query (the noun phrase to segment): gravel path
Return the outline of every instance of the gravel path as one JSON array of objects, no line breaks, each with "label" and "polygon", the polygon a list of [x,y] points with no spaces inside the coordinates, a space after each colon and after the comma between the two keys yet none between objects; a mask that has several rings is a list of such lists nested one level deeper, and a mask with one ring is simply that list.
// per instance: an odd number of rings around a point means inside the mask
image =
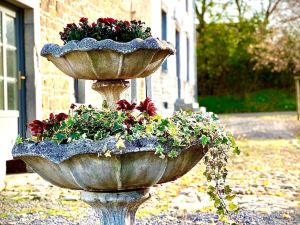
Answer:
[{"label": "gravel path", "polygon": [[[154,216],[149,219],[137,220],[135,225],[198,225],[211,224],[214,223],[220,225],[223,223],[218,222],[218,217],[214,214],[204,213],[188,214],[179,216],[175,213],[169,213],[165,214],[162,214],[158,216]],[[292,217],[290,216],[286,216],[287,214],[278,213],[274,213],[270,215],[257,213],[252,211],[240,211],[235,217],[245,225],[273,225],[300,224],[300,216],[299,214]],[[47,218],[42,220],[37,218],[33,215],[28,215],[25,217],[19,217],[15,218],[16,222],[11,222],[7,220],[2,220],[0,224],[11,225],[66,225],[95,225],[99,224],[95,215],[91,210],[88,210],[88,216],[76,222],[67,220],[65,217],[59,216]]]},{"label": "gravel path", "polygon": [[270,113],[249,113],[229,114],[225,114],[220,116],[221,121],[225,124],[228,129],[232,130],[236,137],[240,138],[249,139],[291,139],[300,134],[300,121],[297,121],[297,116],[296,112],[274,112]]},{"label": "gravel path", "polygon": [[[294,113],[256,113],[254,114],[244,114],[224,115],[220,116],[221,120],[236,136],[242,152],[241,156],[232,159],[229,170],[230,172],[228,181],[237,193],[237,200],[242,210],[235,216],[242,225],[300,225],[300,150],[298,136],[300,132],[300,124]],[[58,188],[44,181],[36,174],[7,175],[5,190],[0,192],[0,225],[97,225],[97,219],[92,209],[80,201],[78,192]],[[220,224],[217,220],[217,215],[211,213],[211,203],[205,192],[205,181],[202,175],[204,166],[200,163],[189,173],[176,181],[153,188],[152,198],[141,207],[137,214],[137,225],[197,225]]]}]

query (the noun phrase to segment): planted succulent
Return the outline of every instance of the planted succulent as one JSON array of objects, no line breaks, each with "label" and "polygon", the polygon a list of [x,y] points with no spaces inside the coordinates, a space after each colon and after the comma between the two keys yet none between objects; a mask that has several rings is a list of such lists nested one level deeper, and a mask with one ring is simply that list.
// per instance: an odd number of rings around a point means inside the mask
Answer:
[{"label": "planted succulent", "polygon": [[79,41],[85,38],[93,38],[99,41],[106,39],[110,39],[119,42],[128,42],[136,38],[147,39],[145,38],[151,37],[151,27],[145,27],[145,23],[140,21],[133,20],[129,22],[129,21],[118,20],[111,18],[100,18],[95,22],[89,23],[88,18],[83,17],[79,20],[79,24],[72,23],[67,25],[60,34],[62,40],[65,44],[72,40],[77,40]]},{"label": "planted succulent", "polygon": [[[88,106],[72,104],[68,115],[62,113],[55,115],[51,113],[49,118],[43,121],[35,120],[29,124],[32,136],[28,141],[49,141],[61,144],[66,144],[80,139],[101,140],[113,136],[117,137],[116,147],[121,149],[126,147],[124,142],[145,138],[157,138],[161,144],[155,148],[156,154],[161,158],[169,157],[172,158],[177,157],[180,153],[180,149],[194,145],[198,143],[209,150],[204,157],[204,162],[206,166],[204,174],[210,184],[208,187],[208,193],[213,201],[219,215],[224,218],[232,211],[237,211],[238,207],[232,201],[235,196],[230,187],[225,183],[228,172],[226,168],[227,163],[230,153],[239,154],[239,150],[236,145],[232,135],[221,126],[216,115],[208,113],[194,113],[182,111],[175,112],[173,116],[169,118],[163,118],[157,114],[156,108],[150,98],[147,98],[139,104],[129,102],[125,100],[121,100],[117,102],[117,110],[113,111],[103,104],[102,109],[95,108],[90,105]],[[164,147],[166,144],[174,149],[170,151],[165,151]]]}]

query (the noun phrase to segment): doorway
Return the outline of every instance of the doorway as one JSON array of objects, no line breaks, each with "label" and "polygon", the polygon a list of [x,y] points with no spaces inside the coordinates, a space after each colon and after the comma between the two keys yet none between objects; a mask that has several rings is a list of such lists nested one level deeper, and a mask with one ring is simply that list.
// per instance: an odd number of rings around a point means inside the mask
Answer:
[{"label": "doorway", "polygon": [[12,147],[18,134],[25,137],[26,131],[26,127],[25,82],[26,78],[24,74],[25,69],[24,48],[24,35],[23,10],[19,8],[1,1],[0,6],[0,138],[1,144],[0,151],[1,159],[7,160],[12,159],[11,152]]}]

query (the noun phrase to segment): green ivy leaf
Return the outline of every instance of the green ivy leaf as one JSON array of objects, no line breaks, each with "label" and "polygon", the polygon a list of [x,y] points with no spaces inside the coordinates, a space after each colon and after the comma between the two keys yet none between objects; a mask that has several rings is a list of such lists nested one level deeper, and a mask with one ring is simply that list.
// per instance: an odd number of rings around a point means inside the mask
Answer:
[{"label": "green ivy leaf", "polygon": [[215,121],[219,120],[218,116],[216,114],[212,114],[211,118]]},{"label": "green ivy leaf", "polygon": [[200,139],[202,145],[206,145],[207,144],[210,142],[210,138],[205,135],[202,135]]},{"label": "green ivy leaf", "polygon": [[221,205],[221,200],[218,198],[217,197],[214,201],[214,205],[216,209],[217,208]]},{"label": "green ivy leaf", "polygon": [[198,127],[197,126],[194,130],[194,134],[195,136],[199,136],[200,134],[200,128]]},{"label": "green ivy leaf", "polygon": [[224,191],[226,195],[230,194],[232,191],[232,189],[228,186],[230,185],[226,185],[224,188]]},{"label": "green ivy leaf", "polygon": [[161,142],[164,142],[168,140],[164,137],[160,137],[157,139]]},{"label": "green ivy leaf", "polygon": [[155,149],[155,154],[162,154],[164,150],[164,148],[160,145],[158,145]]},{"label": "green ivy leaf", "polygon": [[241,151],[240,150],[238,147],[234,147],[233,152],[234,154],[239,155]]},{"label": "green ivy leaf", "polygon": [[57,133],[56,132],[55,137],[58,143],[62,142],[65,138],[66,140],[66,138],[65,134],[61,133]]},{"label": "green ivy leaf", "polygon": [[75,132],[71,133],[70,134],[70,138],[74,140],[77,140],[79,137],[80,136],[79,133]]},{"label": "green ivy leaf", "polygon": [[231,202],[229,204],[229,209],[232,211],[236,211],[238,208],[239,207],[235,204]]},{"label": "green ivy leaf", "polygon": [[22,137],[18,135],[16,139],[15,143],[18,145],[23,143],[23,138]]},{"label": "green ivy leaf", "polygon": [[62,121],[60,125],[59,130],[64,130],[65,129],[67,125],[65,121]]},{"label": "green ivy leaf", "polygon": [[168,157],[172,158],[176,158],[179,154],[176,150],[172,150],[168,153]]},{"label": "green ivy leaf", "polygon": [[223,215],[225,214],[225,209],[223,207],[219,206],[217,210],[217,214],[222,216]]},{"label": "green ivy leaf", "polygon": [[86,113],[85,112],[82,116],[82,119],[85,121],[89,121],[89,117],[91,117]]},{"label": "green ivy leaf", "polygon": [[123,126],[120,124],[116,122],[115,121],[113,128],[112,129],[112,133],[114,133],[123,129]]},{"label": "green ivy leaf", "polygon": [[126,147],[125,144],[124,140],[120,138],[119,139],[116,143],[115,145],[117,149],[124,148]]},{"label": "green ivy leaf", "polygon": [[67,126],[70,127],[74,125],[74,120],[69,116],[66,121]]},{"label": "green ivy leaf", "polygon": [[235,198],[235,195],[233,194],[231,195],[226,195],[226,200],[231,201]]},{"label": "green ivy leaf", "polygon": [[223,137],[222,143],[225,144],[229,142],[229,138],[227,137]]},{"label": "green ivy leaf", "polygon": [[86,139],[87,138],[87,134],[85,133],[83,133],[80,137],[80,139]]}]

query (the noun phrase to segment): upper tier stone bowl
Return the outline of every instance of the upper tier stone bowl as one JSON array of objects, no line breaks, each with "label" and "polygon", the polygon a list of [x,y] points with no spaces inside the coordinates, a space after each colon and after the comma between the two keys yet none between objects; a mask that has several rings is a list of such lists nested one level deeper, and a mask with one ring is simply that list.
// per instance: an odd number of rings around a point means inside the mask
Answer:
[{"label": "upper tier stone bowl", "polygon": [[[162,158],[155,154],[155,149],[159,143],[155,138],[138,140],[129,142],[125,142],[127,148],[119,149],[115,147],[116,141],[114,137],[110,137],[100,141],[82,140],[67,144],[57,144],[49,142],[31,143],[26,142],[14,146],[13,153],[14,157],[22,159],[35,171],[45,179],[55,185],[60,187],[87,191],[102,192],[130,190],[141,189],[150,187],[156,184],[172,181],[182,176],[194,167],[201,159],[207,151],[201,145],[195,144],[188,148],[179,150],[181,151],[179,156],[175,158],[166,157]],[[110,156],[106,155],[108,148]],[[168,150],[167,145],[164,149]]]},{"label": "upper tier stone bowl", "polygon": [[92,38],[85,38],[80,41],[69,41],[66,45],[60,46],[56,44],[47,44],[42,48],[41,55],[45,57],[59,68],[64,73],[76,79],[95,80],[122,80],[146,77],[156,71],[167,57],[174,54],[175,50],[174,46],[168,42],[160,40],[156,38],[150,37],[144,40],[137,38],[129,42],[123,43],[114,41],[109,39],[98,41]]}]

